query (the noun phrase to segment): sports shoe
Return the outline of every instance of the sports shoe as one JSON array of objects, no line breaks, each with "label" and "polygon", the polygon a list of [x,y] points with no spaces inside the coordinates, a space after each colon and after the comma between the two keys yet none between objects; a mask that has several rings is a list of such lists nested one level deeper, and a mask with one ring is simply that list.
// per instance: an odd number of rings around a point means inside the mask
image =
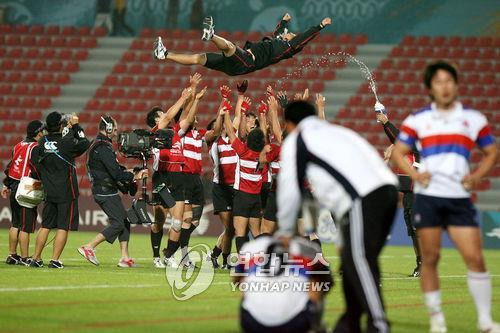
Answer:
[{"label": "sports shoe", "polygon": [[212,16],[208,16],[204,18],[203,25],[203,33],[202,40],[207,41],[211,40],[214,35],[215,31],[214,30],[214,24]]},{"label": "sports shoe", "polygon": [[220,268],[224,270],[230,270],[234,267],[232,265],[228,264],[223,264]]},{"label": "sports shoe", "polygon": [[211,255],[212,254],[207,255],[206,260],[207,261],[211,261],[214,269],[216,269],[220,267],[218,263],[218,262],[217,258],[213,258]]},{"label": "sports shoe", "polygon": [[153,54],[156,59],[163,60],[165,59],[168,53],[168,52],[165,46],[163,45],[161,36],[160,38],[159,36],[158,39],[154,42],[153,53]]},{"label": "sports shoe", "polygon": [[441,312],[431,315],[430,320],[430,328],[429,332],[432,333],[446,333],[447,331],[446,323],[443,315]]},{"label": "sports shoe", "polygon": [[32,259],[30,265],[30,267],[36,268],[40,268],[44,266],[43,261],[42,259],[38,260]]},{"label": "sports shoe", "polygon": [[164,268],[166,267],[163,263],[160,257],[154,257],[153,260],[153,266],[156,268]]},{"label": "sports shoe", "polygon": [[165,257],[164,259],[164,263],[166,267],[177,268],[178,268],[178,264],[176,263],[174,258],[172,257],[168,257],[170,258]]},{"label": "sports shoe", "polygon": [[137,267],[136,263],[135,262],[132,258],[126,259],[125,258],[121,258],[117,265],[118,267],[125,268],[130,268]]},{"label": "sports shoe", "polygon": [[409,275],[409,277],[420,277],[420,265],[417,265],[414,270],[412,274]]},{"label": "sports shoe", "polygon": [[80,246],[82,247],[78,248],[78,252],[86,259],[91,263],[97,266],[99,265],[99,262],[96,257],[95,253],[95,249],[85,246]]},{"label": "sports shoe", "polygon": [[27,257],[25,258],[20,258],[19,265],[30,266],[30,265],[33,260],[31,257]]},{"label": "sports shoe", "polygon": [[11,265],[15,265],[19,264],[19,262],[21,258],[19,255],[15,254],[9,254],[8,258],[7,256],[5,263]]},{"label": "sports shoe", "polygon": [[480,327],[479,330],[480,333],[500,333],[500,323],[493,322],[492,324],[486,327]]},{"label": "sports shoe", "polygon": [[63,263],[59,260],[50,260],[50,262],[48,266],[48,268],[63,269],[64,267]]}]

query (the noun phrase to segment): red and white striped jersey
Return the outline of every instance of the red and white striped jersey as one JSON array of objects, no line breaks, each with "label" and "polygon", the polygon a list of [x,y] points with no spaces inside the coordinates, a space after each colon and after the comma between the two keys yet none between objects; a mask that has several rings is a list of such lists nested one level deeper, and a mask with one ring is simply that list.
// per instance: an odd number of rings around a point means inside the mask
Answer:
[{"label": "red and white striped jersey", "polygon": [[[180,128],[180,124],[176,124],[173,129],[174,131],[174,135],[172,141],[172,149],[160,149],[162,150],[155,149],[154,154],[153,165],[153,169],[156,171],[182,172],[185,162],[185,158],[183,154],[182,143],[181,138],[184,134]],[[153,134],[159,129],[155,126],[152,130]]]},{"label": "red and white striped jersey", "polygon": [[271,151],[269,151],[266,155],[266,160],[268,161],[272,182],[271,191],[276,191],[276,176],[278,175],[280,168],[280,161],[279,157],[281,149],[281,147],[280,146],[275,144],[271,144]]},{"label": "red and white striped jersey", "polygon": [[259,168],[259,160],[260,152],[256,152],[248,148],[249,147],[238,138],[232,143],[232,146],[238,155],[239,159],[235,175],[234,189],[251,194],[260,194],[263,180],[263,175],[262,177],[263,170]]},{"label": "red and white striped jersey", "polygon": [[184,173],[195,174],[202,174],[202,150],[204,138],[207,131],[204,129],[190,129],[182,139],[183,147],[183,154],[185,158],[185,163],[183,171]]},{"label": "red and white striped jersey", "polygon": [[214,173],[213,182],[219,184],[223,184],[232,186],[235,181],[235,172],[238,160],[238,156],[229,141],[229,138],[220,136],[212,145],[209,152],[213,162],[214,166],[213,173]]},{"label": "red and white striped jersey", "polygon": [[11,178],[19,181],[22,177],[29,176],[31,170],[29,164],[30,159],[33,148],[37,146],[38,142],[31,142],[21,141],[14,147],[13,151],[12,160],[9,167],[8,172],[8,176]]}]

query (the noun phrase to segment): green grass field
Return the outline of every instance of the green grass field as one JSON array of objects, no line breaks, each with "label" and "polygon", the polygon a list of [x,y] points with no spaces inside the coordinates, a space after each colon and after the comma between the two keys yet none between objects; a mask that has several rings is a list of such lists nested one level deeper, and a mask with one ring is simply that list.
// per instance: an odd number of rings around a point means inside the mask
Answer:
[{"label": "green grass field", "polygon": [[[186,301],[178,301],[173,298],[163,270],[154,269],[151,265],[149,235],[132,234],[130,251],[141,267],[129,269],[115,267],[119,256],[119,245],[101,244],[97,253],[101,266],[95,267],[84,260],[76,251],[77,247],[96,234],[79,232],[71,234],[62,259],[66,266],[63,270],[38,269],[0,264],[0,332],[47,332],[78,331],[135,332],[140,331],[157,332],[239,332],[238,319],[239,293],[230,291],[228,271],[217,271],[213,283],[205,292]],[[412,249],[408,247],[386,247],[381,258],[383,277],[383,290],[389,318],[394,332],[426,332],[428,328],[427,312],[422,302],[418,279],[405,277],[413,268],[414,262]],[[466,270],[456,250],[443,250],[440,268],[444,310],[447,318],[449,332],[475,332],[476,316],[473,302],[468,292],[465,275]],[[493,283],[493,313],[496,320],[500,321],[500,251],[485,251],[486,256]],[[344,308],[340,279],[336,277],[337,285],[328,296],[324,318],[330,328]],[[0,258],[6,258],[8,246],[7,230],[2,230],[0,237]],[[336,269],[338,261],[333,245],[325,245],[323,252]],[[215,238],[192,238],[192,243],[206,243],[212,248]],[[45,248],[44,257],[46,264],[50,258],[52,246]]]}]

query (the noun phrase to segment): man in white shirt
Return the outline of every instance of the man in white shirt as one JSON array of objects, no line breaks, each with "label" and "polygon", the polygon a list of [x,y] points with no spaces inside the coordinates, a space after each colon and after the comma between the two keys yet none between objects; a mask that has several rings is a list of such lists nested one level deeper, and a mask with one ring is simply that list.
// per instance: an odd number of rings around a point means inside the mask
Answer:
[{"label": "man in white shirt", "polygon": [[[447,332],[446,325],[442,310],[437,267],[439,259],[442,230],[446,230],[465,261],[468,271],[467,281],[470,292],[476,304],[478,315],[478,327],[480,332],[496,333],[500,332],[500,325],[493,322],[491,315],[491,280],[486,268],[481,249],[481,238],[475,209],[470,199],[470,192],[497,162],[497,148],[486,118],[477,111],[463,106],[457,101],[458,89],[457,71],[453,66],[443,61],[439,61],[428,66],[424,75],[424,82],[433,101],[431,105],[411,115],[404,121],[392,155],[393,160],[415,183],[414,222],[418,232],[422,253],[421,286],[430,316],[430,332]],[[421,166],[418,172],[404,160],[404,155],[409,152],[414,142],[420,148]],[[469,167],[469,160],[471,151],[475,144],[482,150],[484,156],[477,169],[471,173]]]},{"label": "man in white shirt", "polygon": [[344,245],[342,249],[343,286],[347,308],[346,312],[338,322],[334,332],[360,332],[360,318],[363,313],[367,313],[368,321],[367,327],[368,332],[389,332],[389,325],[386,316],[380,290],[380,274],[377,258],[383,247],[392,224],[397,204],[398,196],[396,187],[397,179],[387,166],[374,148],[360,136],[351,130],[331,124],[318,118],[315,107],[306,101],[296,101],[286,106],[285,113],[286,129],[289,134],[283,144],[281,152],[281,168],[278,178],[277,200],[278,206],[279,235],[289,237],[296,233],[296,220],[304,195],[306,178],[312,189],[314,198],[335,215],[335,219],[339,221]]}]

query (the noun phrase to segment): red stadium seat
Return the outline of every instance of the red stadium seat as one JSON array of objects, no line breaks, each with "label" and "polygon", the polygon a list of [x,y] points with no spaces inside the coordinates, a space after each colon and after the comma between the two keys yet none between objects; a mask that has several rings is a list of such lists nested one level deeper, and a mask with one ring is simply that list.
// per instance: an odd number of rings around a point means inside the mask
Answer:
[{"label": "red stadium seat", "polygon": [[73,54],[72,50],[70,49],[61,49],[57,54],[57,58],[63,60],[68,60],[72,58]]},{"label": "red stadium seat", "polygon": [[415,43],[415,37],[411,36],[404,36],[400,44],[403,45],[407,46],[412,45]]},{"label": "red stadium seat", "polygon": [[54,81],[54,74],[50,72],[45,72],[47,73],[43,73],[40,78],[40,82],[45,83],[53,83]]},{"label": "red stadium seat", "polygon": [[66,46],[66,39],[62,37],[57,37],[52,40],[52,46],[55,47],[62,47]]},{"label": "red stadium seat", "polygon": [[126,98],[129,99],[140,99],[141,97],[141,91],[138,89],[129,89],[126,94]]},{"label": "red stadium seat", "polygon": [[[43,85],[33,85],[30,91],[30,95],[37,96],[41,96],[45,94],[45,86]],[[32,80],[31,82],[33,82]]]},{"label": "red stadium seat", "polygon": [[[52,45],[52,39],[49,37],[48,37],[42,36],[44,37],[39,37],[36,41],[36,45],[40,47],[51,47]],[[27,36],[24,40],[23,38],[23,45],[27,46],[31,46],[33,45],[31,41],[28,41],[28,38],[31,36]]]},{"label": "red stadium seat", "polygon": [[112,73],[119,74],[125,73],[127,70],[127,66],[125,64],[119,63],[115,65],[112,70]]},{"label": "red stadium seat", "polygon": [[105,98],[109,97],[110,93],[108,88],[106,87],[100,87],[96,90],[95,97],[98,98]]},{"label": "red stadium seat", "polygon": [[53,61],[49,64],[48,69],[49,71],[56,72],[61,71],[63,68],[63,63],[59,61]]},{"label": "red stadium seat", "polygon": [[120,88],[116,88],[112,90],[110,94],[110,97],[114,99],[121,98],[123,98],[125,96],[125,92],[124,89]]},{"label": "red stadium seat", "polygon": [[41,56],[42,59],[51,59],[55,58],[56,52],[54,49],[50,48],[51,49],[44,49]]},{"label": "red stadium seat", "polygon": [[129,86],[135,86],[135,77],[131,76],[122,76],[120,80],[120,85],[124,87]]},{"label": "red stadium seat", "polygon": [[461,45],[461,38],[457,36],[453,36],[448,38],[447,43],[448,46],[456,47]]},{"label": "red stadium seat", "polygon": [[80,38],[72,38],[70,39],[69,39],[66,45],[66,46],[74,48],[78,48],[81,47],[82,41]]},{"label": "red stadium seat", "polygon": [[15,86],[12,92],[13,94],[18,95],[27,95],[29,90],[28,86],[25,84],[19,84]]},{"label": "red stadium seat", "polygon": [[35,35],[40,35],[44,33],[44,31],[45,27],[42,25],[32,25],[30,28],[30,34]]},{"label": "red stadium seat", "polygon": [[84,48],[95,48],[97,45],[97,39],[92,37],[88,37],[90,38],[86,38],[82,41],[82,45],[80,45]]},{"label": "red stadium seat", "polygon": [[[167,86],[166,78],[163,76],[155,76],[152,81],[151,84],[151,86],[159,88],[159,87],[163,87]],[[204,83],[205,81],[207,81],[205,78]]]},{"label": "red stadium seat", "polygon": [[69,61],[68,63],[67,61],[63,69],[66,72],[77,72],[79,70],[79,66],[78,62],[74,61]]},{"label": "red stadium seat", "polygon": [[475,47],[477,45],[478,41],[477,37],[471,36],[464,38],[462,44],[465,47]]},{"label": "red stadium seat", "polygon": [[83,49],[82,50],[78,50],[74,56],[74,59],[78,61],[83,61],[87,59],[89,54],[87,50]]},{"label": "red stadium seat", "polygon": [[7,36],[5,43],[6,45],[13,46],[17,46],[21,45],[21,40],[19,36],[13,35],[9,35],[11,36]]},{"label": "red stadium seat", "polygon": [[135,59],[135,53],[132,51],[128,51],[124,53],[121,59],[122,61],[127,62],[133,62]]},{"label": "red stadium seat", "polygon": [[23,54],[23,50],[20,48],[13,48],[8,51],[7,52],[6,56],[10,58],[21,58],[22,54]]},{"label": "red stadium seat", "polygon": [[157,94],[155,90],[153,89],[149,89],[145,90],[143,95],[142,98],[146,100],[153,100],[157,98]]},{"label": "red stadium seat", "polygon": [[100,110],[105,111],[111,111],[115,110],[116,102],[112,100],[104,100],[100,105]]},{"label": "red stadium seat", "polygon": [[142,40],[137,39],[133,41],[130,48],[133,50],[140,50],[144,49],[144,45],[145,45],[143,40]]},{"label": "red stadium seat", "polygon": [[[97,99],[92,99],[88,101],[85,107],[86,110],[96,110],[100,109],[100,101]],[[83,122],[83,119],[82,120]]]},{"label": "red stadium seat", "polygon": [[106,28],[102,27],[95,27],[91,32],[92,36],[99,37],[103,37],[107,35],[108,33]]},{"label": "red stadium seat", "polygon": [[60,33],[60,29],[59,26],[54,26],[52,25],[47,27],[45,33],[49,35],[58,35]]},{"label": "red stadium seat", "polygon": [[142,64],[138,63],[135,63],[128,67],[127,71],[128,73],[137,75],[138,74],[142,74],[144,71]]},{"label": "red stadium seat", "polygon": [[136,83],[137,85],[142,87],[149,86],[150,84],[150,78],[147,76],[141,76],[137,79]]},{"label": "red stadium seat", "polygon": [[19,71],[24,71],[29,70],[30,66],[31,66],[30,61],[26,60],[18,60],[16,64],[15,69]]},{"label": "red stadium seat", "polygon": [[418,37],[415,44],[418,46],[429,46],[431,43],[431,38],[428,36],[422,36]]},{"label": "red stadium seat", "polygon": [[443,36],[437,36],[432,38],[430,43],[432,46],[439,47],[444,46],[446,42],[446,38]]},{"label": "red stadium seat", "polygon": [[149,38],[156,37],[154,33],[153,29],[149,28],[144,28],[141,32],[139,36],[142,38]]},{"label": "red stadium seat", "polygon": [[43,71],[47,68],[47,64],[45,60],[43,60],[37,59],[39,60],[35,60],[35,61],[32,65],[32,70],[39,71]]},{"label": "red stadium seat", "polygon": [[37,108],[46,109],[50,107],[51,105],[51,100],[48,98],[40,98],[37,100],[36,107]]},{"label": "red stadium seat", "polygon": [[68,74],[64,73],[60,73],[59,75],[58,73],[55,79],[55,82],[59,84],[68,84],[70,81],[70,76]]}]

